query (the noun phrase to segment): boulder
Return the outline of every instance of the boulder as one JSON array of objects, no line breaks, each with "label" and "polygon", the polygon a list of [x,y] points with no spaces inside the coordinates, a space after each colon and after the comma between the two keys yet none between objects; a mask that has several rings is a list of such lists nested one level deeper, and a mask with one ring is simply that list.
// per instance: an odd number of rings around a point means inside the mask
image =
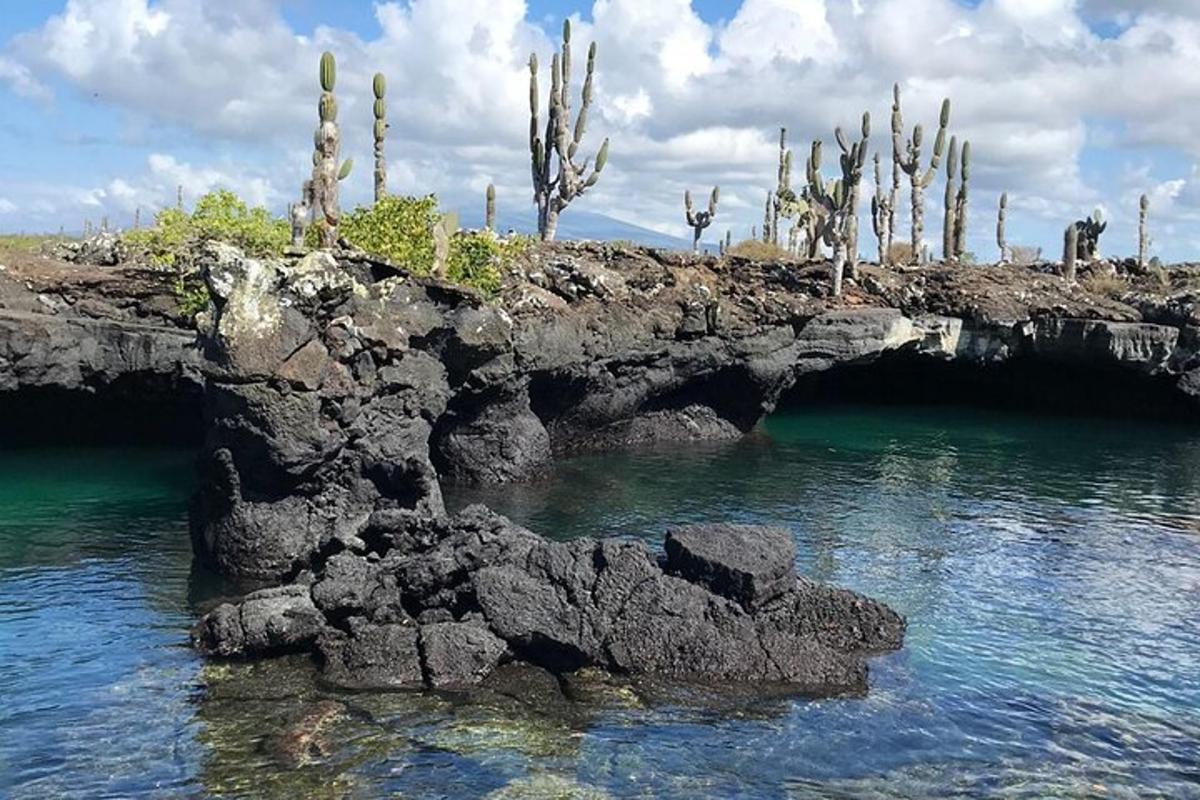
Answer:
[{"label": "boulder", "polygon": [[357,690],[388,690],[408,688],[419,688],[425,685],[420,660],[418,627],[411,621],[375,625],[362,618],[351,618],[348,624],[349,632],[331,631],[317,641],[317,651],[324,677],[337,686]]},{"label": "boulder", "polygon": [[290,585],[258,591],[246,596],[237,605],[223,604],[203,618],[192,631],[192,641],[197,648],[210,655],[225,657],[261,657],[308,650],[326,628],[325,618],[312,602],[307,585]]},{"label": "boulder", "polygon": [[738,603],[748,610],[760,607],[787,591],[795,581],[795,548],[792,535],[787,529],[723,524],[712,524],[682,527],[671,530],[667,535],[665,546],[667,571]]},{"label": "boulder", "polygon": [[479,683],[491,673],[507,652],[507,645],[479,619],[463,622],[445,622],[423,625],[420,630],[420,645],[428,684],[435,688],[468,686]]}]

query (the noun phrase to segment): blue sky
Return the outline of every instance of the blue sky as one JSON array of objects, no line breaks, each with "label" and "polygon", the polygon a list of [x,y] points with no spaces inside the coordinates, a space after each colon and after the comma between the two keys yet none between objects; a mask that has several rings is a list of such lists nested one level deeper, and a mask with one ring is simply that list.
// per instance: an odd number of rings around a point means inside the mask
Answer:
[{"label": "blue sky", "polygon": [[[1110,250],[1131,253],[1137,195],[1151,194],[1156,252],[1168,259],[1192,258],[1200,247],[1200,194],[1195,185],[1200,136],[1200,3],[1160,0],[1136,4],[1114,0],[696,0],[603,0],[596,2],[417,0],[379,4],[352,0],[73,0],[23,0],[0,14],[0,98],[8,110],[0,126],[0,231],[74,229],[107,215],[116,225],[173,200],[175,184],[191,195],[225,184],[279,211],[287,204],[304,172],[314,94],[308,65],[325,46],[337,51],[348,85],[343,103],[347,150],[361,165],[346,187],[349,203],[369,194],[369,143],[355,121],[368,106],[361,88],[375,67],[392,76],[392,179],[394,191],[436,191],[449,206],[471,206],[486,183],[496,183],[506,204],[527,205],[523,60],[530,48],[548,54],[564,14],[578,15],[577,40],[595,38],[601,45],[597,106],[591,122],[593,151],[605,133],[613,138],[613,164],[593,194],[578,201],[579,207],[682,237],[682,191],[722,184],[723,206],[710,235],[745,236],[761,216],[762,197],[773,182],[778,125],[787,125],[801,157],[812,138],[831,139],[834,124],[852,124],[865,107],[875,116],[874,145],[890,156],[886,132],[891,81],[904,86],[906,124],[930,123],[943,93],[955,99],[954,132],[974,142],[971,247],[987,257],[993,254],[994,207],[1000,191],[1010,192],[1010,240],[1057,249],[1065,223],[1101,205],[1112,220]],[[928,196],[929,240],[939,240],[941,177]]]}]

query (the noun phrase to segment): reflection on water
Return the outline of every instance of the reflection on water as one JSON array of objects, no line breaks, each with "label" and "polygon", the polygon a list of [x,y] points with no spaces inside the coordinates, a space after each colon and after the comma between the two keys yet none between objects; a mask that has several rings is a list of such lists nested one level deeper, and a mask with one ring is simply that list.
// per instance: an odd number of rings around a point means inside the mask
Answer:
[{"label": "reflection on water", "polygon": [[736,444],[573,458],[534,484],[495,491],[449,492],[452,504],[483,501],[548,536],[566,538],[586,534],[642,536],[657,543],[668,525],[692,520],[727,519],[788,525],[796,532],[801,571],[880,596],[910,616],[907,648],[872,663],[872,689],[867,698],[808,702],[774,698],[698,704],[684,694],[583,676],[560,692],[341,694],[322,686],[307,659],[206,666],[186,648],[186,631],[198,606],[222,588],[192,567],[184,510],[193,470],[189,453],[145,450],[29,451],[0,454],[0,796],[7,797],[714,797],[1200,797],[1200,433],[1176,427],[915,409],[821,409],[771,419],[764,434]]}]

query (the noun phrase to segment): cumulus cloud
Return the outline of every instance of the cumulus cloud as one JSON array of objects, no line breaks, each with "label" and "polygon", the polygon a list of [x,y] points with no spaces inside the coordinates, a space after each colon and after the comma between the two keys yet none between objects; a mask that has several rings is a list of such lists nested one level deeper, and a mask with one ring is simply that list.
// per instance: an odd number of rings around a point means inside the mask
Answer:
[{"label": "cumulus cloud", "polygon": [[[740,237],[761,217],[762,198],[773,182],[778,126],[786,125],[800,154],[814,136],[831,140],[833,125],[854,125],[864,109],[874,116],[873,144],[887,153],[891,82],[903,86],[905,123],[933,126],[941,97],[954,98],[953,131],[973,144],[977,206],[972,245],[989,253],[990,228],[985,213],[1001,190],[1011,192],[1010,229],[1051,242],[1066,221],[1101,203],[1113,210],[1115,231],[1136,218],[1125,183],[1140,179],[1163,207],[1162,220],[1182,218],[1197,177],[1142,174],[1128,166],[1157,148],[1200,160],[1200,8],[1188,0],[1151,0],[1134,11],[1114,0],[984,0],[972,8],[952,0],[744,0],[728,20],[710,25],[684,0],[596,0],[585,18],[575,17],[576,91],[589,40],[600,46],[597,99],[585,148],[592,152],[606,134],[614,140],[606,177],[580,207],[683,235],[681,192],[723,185],[723,210],[710,234],[732,227]],[[44,95],[50,82],[64,82],[144,123],[172,126],[214,143],[256,143],[260,150],[236,163],[187,163],[160,146],[141,175],[108,180],[90,195],[119,208],[173,193],[177,183],[194,192],[227,181],[252,199],[279,207],[303,178],[315,112],[315,64],[321,49],[333,49],[339,56],[339,95],[346,152],[359,162],[345,192],[351,201],[368,197],[370,181],[370,76],[377,69],[389,75],[391,184],[394,191],[436,191],[458,205],[475,203],[487,183],[495,182],[505,203],[527,205],[528,53],[540,53],[542,92],[558,31],[543,31],[520,0],[395,0],[376,4],[377,31],[347,31],[330,24],[304,36],[287,25],[278,0],[69,0],[61,13],[9,43],[0,56],[0,78],[26,96]],[[1096,163],[1107,165],[1121,177],[1097,174]]]}]

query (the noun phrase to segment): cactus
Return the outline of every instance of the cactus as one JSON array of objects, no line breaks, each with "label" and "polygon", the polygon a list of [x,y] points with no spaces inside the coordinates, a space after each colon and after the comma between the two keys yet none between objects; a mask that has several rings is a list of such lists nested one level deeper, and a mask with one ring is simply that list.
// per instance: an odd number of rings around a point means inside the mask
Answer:
[{"label": "cactus", "polygon": [[1073,283],[1076,278],[1076,262],[1079,245],[1079,229],[1077,223],[1072,223],[1066,228],[1064,240],[1063,274],[1067,281]]},{"label": "cactus", "polygon": [[1003,265],[1010,263],[1012,259],[1011,252],[1008,247],[1006,235],[1006,229],[1008,198],[1007,192],[1004,192],[1000,197],[998,209],[996,233],[996,239],[999,250],[999,263]]},{"label": "cactus", "polygon": [[388,126],[386,115],[386,79],[382,73],[377,73],[373,80],[373,91],[375,99],[373,106],[374,120],[374,156],[375,160],[374,173],[374,193],[375,201],[379,202],[386,194],[387,177],[385,153],[385,143]]},{"label": "cactus", "polygon": [[1097,208],[1089,218],[1075,222],[1071,225],[1076,231],[1076,257],[1086,263],[1090,263],[1099,257],[1099,237],[1107,228],[1107,223],[1103,218],[1102,211]]},{"label": "cactus", "polygon": [[921,150],[923,142],[923,128],[919,124],[914,127],[911,137],[906,142],[903,138],[903,124],[899,84],[895,84],[893,91],[894,100],[892,116],[893,160],[910,177],[912,198],[912,224],[911,239],[914,259],[923,251],[924,221],[924,191],[934,182],[945,146],[947,129],[950,119],[951,108],[949,99],[944,99],[941,107],[938,132],[935,139],[930,165],[926,170],[921,167]]},{"label": "cactus", "polygon": [[140,206],[135,207],[133,222],[133,228],[135,231],[140,230]]},{"label": "cactus", "polygon": [[1149,200],[1146,194],[1140,196],[1139,207],[1138,250],[1138,265],[1140,269],[1145,269],[1148,263],[1149,235],[1148,232],[1148,220]]},{"label": "cactus", "polygon": [[848,272],[851,279],[858,279],[858,212],[861,182],[870,132],[870,112],[864,112],[861,122],[861,138],[856,144],[849,141],[840,127],[835,129],[835,138],[841,150],[841,161],[844,179],[847,185],[849,209],[845,222],[846,226],[847,264]]},{"label": "cactus", "polygon": [[949,264],[956,260],[956,206],[957,202],[956,181],[959,165],[959,153],[957,137],[952,135],[946,161],[947,174],[944,201],[943,254],[943,261]]},{"label": "cactus", "polygon": [[732,248],[732,231],[729,229],[727,229],[724,239],[723,244],[723,254],[727,254]]},{"label": "cactus", "polygon": [[306,227],[311,219],[313,194],[313,180],[305,180],[302,186],[301,201],[290,207],[290,218],[292,233],[292,246],[298,248],[303,247]]},{"label": "cactus", "polygon": [[874,169],[875,193],[872,199],[871,208],[873,228],[878,244],[878,262],[880,266],[887,265],[892,237],[892,222],[894,218],[894,209],[893,205],[895,193],[885,192],[882,180],[881,155],[877,152],[874,156]]},{"label": "cactus", "polygon": [[485,226],[488,231],[494,231],[496,218],[496,194],[494,184],[489,184],[486,190]]},{"label": "cactus", "polygon": [[815,215],[816,220],[810,241],[810,249],[816,241],[822,240],[833,249],[833,295],[841,296],[849,245],[856,233],[854,217],[854,187],[860,183],[865,162],[869,129],[869,115],[864,114],[862,129],[863,137],[859,142],[849,143],[840,129],[835,132],[842,151],[840,162],[843,177],[826,183],[821,174],[822,142],[814,140],[807,164],[808,202]]},{"label": "cactus", "polygon": [[333,92],[336,84],[336,63],[333,55],[326,51],[320,58],[319,77],[322,92],[318,106],[319,124],[314,136],[314,147],[312,183],[308,198],[313,214],[321,225],[321,247],[332,248],[337,245],[337,227],[340,219],[339,198],[339,181],[344,180],[350,173],[353,163],[350,159],[339,166],[341,140],[337,120],[337,101]]},{"label": "cactus", "polygon": [[[552,241],[555,237],[560,214],[574,200],[596,184],[607,162],[610,144],[606,137],[599,150],[590,173],[588,160],[577,163],[576,156],[586,130],[588,115],[592,103],[596,48],[594,41],[589,48],[580,109],[572,130],[569,93],[571,73],[571,29],[569,20],[564,20],[562,51],[552,58],[548,116],[543,136],[539,136],[540,117],[539,110],[538,65],[536,54],[530,56],[530,145],[534,201],[537,206],[539,234],[544,241]],[[553,174],[553,161],[557,156],[558,174]]]},{"label": "cactus", "polygon": [[183,189],[182,185],[177,185],[177,196],[176,209],[182,212],[183,208]]},{"label": "cactus", "polygon": [[786,144],[786,128],[781,126],[779,140],[779,155],[777,175],[777,185],[774,204],[771,211],[770,228],[770,243],[777,245],[779,241],[779,222],[781,214],[786,217],[786,213],[782,213],[786,203],[795,196],[791,192],[791,179],[792,155]]},{"label": "cactus", "polygon": [[771,243],[774,239],[773,225],[775,220],[775,210],[774,197],[772,193],[768,191],[766,198],[764,214],[764,222],[762,236],[763,243]]},{"label": "cactus", "polygon": [[714,187],[710,196],[708,210],[697,212],[694,207],[690,191],[685,191],[684,199],[687,224],[693,228],[694,235],[693,240],[693,253],[698,254],[700,250],[700,242],[703,231],[710,226],[712,221],[716,217],[720,188]]},{"label": "cactus", "polygon": [[954,219],[954,258],[955,262],[961,263],[966,252],[966,242],[968,219],[968,199],[970,175],[971,151],[970,141],[964,141],[960,155],[960,180],[956,203]]}]

